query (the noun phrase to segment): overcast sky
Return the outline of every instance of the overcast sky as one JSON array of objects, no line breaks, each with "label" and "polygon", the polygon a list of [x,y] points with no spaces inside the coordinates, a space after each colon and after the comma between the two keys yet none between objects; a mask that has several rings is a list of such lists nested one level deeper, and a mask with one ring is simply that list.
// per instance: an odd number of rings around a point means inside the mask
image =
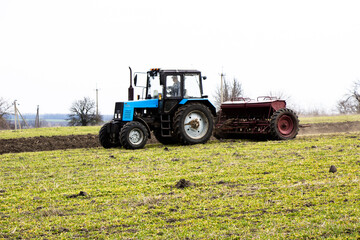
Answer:
[{"label": "overcast sky", "polygon": [[72,102],[87,96],[95,99],[96,84],[99,89],[99,106],[101,114],[113,114],[114,102],[127,100],[127,89],[129,81],[129,65],[136,71],[146,71],[153,67],[166,68],[198,69],[208,77],[205,83],[205,92],[212,98],[216,87],[220,85],[220,73],[224,71],[227,79],[237,78],[241,82],[246,96],[253,98],[273,92],[280,92],[291,97],[290,101],[303,109],[323,108],[330,112],[335,109],[336,102],[350,89],[354,81],[360,79],[360,1],[303,0],[299,1],[235,1],[185,0],[179,1],[141,0],[125,1],[27,0],[0,0],[0,96],[10,101],[17,100],[22,113],[36,113],[36,106],[40,105],[40,113],[68,113]]}]

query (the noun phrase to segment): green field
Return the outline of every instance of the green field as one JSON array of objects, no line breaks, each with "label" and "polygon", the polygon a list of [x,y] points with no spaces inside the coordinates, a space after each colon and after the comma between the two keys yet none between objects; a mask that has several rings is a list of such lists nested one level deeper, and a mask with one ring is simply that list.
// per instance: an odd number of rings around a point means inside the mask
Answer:
[{"label": "green field", "polygon": [[0,139],[21,138],[33,137],[46,136],[64,136],[71,135],[94,134],[98,134],[99,130],[100,130],[101,126],[80,126],[78,127],[59,127],[37,128],[26,129],[16,130],[0,130]]},{"label": "green field", "polygon": [[[360,235],[360,133],[319,136],[308,136],[289,141],[268,141],[254,142],[242,140],[220,142],[212,141],[206,144],[189,146],[177,146],[147,145],[143,150],[107,149],[99,148],[0,155],[0,239],[29,239],[33,238],[54,239],[84,238],[89,239],[322,239],[358,239]],[[188,187],[179,189],[174,186],[181,178],[191,182]],[[337,173],[328,172],[331,165],[337,166]]]}]

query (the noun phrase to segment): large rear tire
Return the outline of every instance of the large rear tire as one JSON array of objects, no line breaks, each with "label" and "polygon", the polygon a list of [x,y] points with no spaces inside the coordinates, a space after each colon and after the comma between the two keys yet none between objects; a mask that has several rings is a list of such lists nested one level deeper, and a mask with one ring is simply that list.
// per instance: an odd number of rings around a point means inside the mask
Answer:
[{"label": "large rear tire", "polygon": [[295,138],[298,133],[299,129],[299,122],[298,118],[296,114],[293,110],[285,108],[284,108],[277,111],[271,116],[270,123],[270,132],[271,136],[273,139],[282,140],[287,140]]},{"label": "large rear tire", "polygon": [[140,149],[144,147],[147,141],[149,133],[148,132],[147,128],[141,123],[136,121],[132,121],[125,124],[120,133],[120,141],[122,145],[124,148],[129,149]]},{"label": "large rear tire", "polygon": [[174,132],[180,144],[191,144],[206,143],[210,138],[212,134],[213,130],[213,117],[208,107],[202,104],[198,103],[193,103],[180,107],[177,111],[174,116]]},{"label": "large rear tire", "polygon": [[[105,148],[111,148],[120,147],[121,145],[119,137],[119,133],[110,133],[109,134],[108,129],[111,129],[111,123],[107,123],[103,125],[99,132],[99,141],[101,145]],[[119,130],[120,132],[120,129]]]}]

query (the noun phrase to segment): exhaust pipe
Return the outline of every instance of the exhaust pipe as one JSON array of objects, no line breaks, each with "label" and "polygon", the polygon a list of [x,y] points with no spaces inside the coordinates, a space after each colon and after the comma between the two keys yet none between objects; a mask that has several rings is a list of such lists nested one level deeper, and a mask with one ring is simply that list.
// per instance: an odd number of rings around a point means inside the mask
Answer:
[{"label": "exhaust pipe", "polygon": [[128,99],[129,101],[133,101],[134,99],[134,89],[132,85],[132,70],[130,66],[129,65],[130,75],[130,85],[128,89]]}]

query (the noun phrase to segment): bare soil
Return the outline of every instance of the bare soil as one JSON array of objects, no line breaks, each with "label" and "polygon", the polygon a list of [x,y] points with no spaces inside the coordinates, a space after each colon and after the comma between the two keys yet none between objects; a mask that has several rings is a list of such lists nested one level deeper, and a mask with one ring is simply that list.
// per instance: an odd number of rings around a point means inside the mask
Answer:
[{"label": "bare soil", "polygon": [[0,139],[0,154],[9,153],[29,152],[42,151],[47,151],[63,149],[86,148],[91,148],[100,146],[97,136],[89,134],[87,135],[76,135],[62,136],[42,137],[44,136],[27,138],[5,139]]},{"label": "bare soil", "polygon": [[360,131],[360,121],[355,121],[351,122],[343,122],[329,123],[325,123],[309,124],[309,127],[300,128],[299,135],[319,134],[332,133],[347,132],[351,132]]},{"label": "bare soil", "polygon": [[[25,152],[48,151],[65,149],[86,148],[92,148],[101,146],[98,139],[97,135],[87,134],[89,135],[74,135],[64,136],[42,137],[44,136],[28,138],[6,139],[0,139],[0,154]],[[360,131],[360,121],[354,122],[330,123],[325,123],[311,124],[309,127],[301,128],[298,135],[321,134],[326,133],[349,132]],[[148,143],[158,143],[153,135],[152,138],[148,140]]]}]

